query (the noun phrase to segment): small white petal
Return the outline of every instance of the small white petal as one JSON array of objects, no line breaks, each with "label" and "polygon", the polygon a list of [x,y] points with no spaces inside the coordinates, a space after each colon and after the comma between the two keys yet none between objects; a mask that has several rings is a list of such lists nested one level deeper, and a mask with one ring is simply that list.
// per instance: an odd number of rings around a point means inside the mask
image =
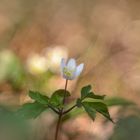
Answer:
[{"label": "small white petal", "polygon": [[75,77],[78,77],[81,73],[84,67],[84,66],[83,62],[82,64],[78,65],[76,69]]},{"label": "small white petal", "polygon": [[66,62],[64,58],[62,58],[61,61],[61,69],[62,69],[66,66]]},{"label": "small white petal", "polygon": [[61,75],[63,75],[63,70],[65,66],[66,68],[66,62],[64,58],[61,59],[61,65],[60,63],[61,67]]},{"label": "small white petal", "polygon": [[68,80],[72,80],[71,77],[69,77],[65,75],[64,74],[63,78]]},{"label": "small white petal", "polygon": [[75,59],[70,59],[67,64],[67,68],[70,70],[75,70],[76,68],[76,63]]}]

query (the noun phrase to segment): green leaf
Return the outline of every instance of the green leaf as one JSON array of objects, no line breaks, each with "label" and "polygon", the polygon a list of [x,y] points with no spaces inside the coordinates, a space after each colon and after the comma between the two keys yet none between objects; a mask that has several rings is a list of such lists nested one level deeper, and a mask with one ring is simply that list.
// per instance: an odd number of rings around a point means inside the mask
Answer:
[{"label": "green leaf", "polygon": [[90,105],[83,102],[82,104],[85,110],[89,116],[89,118],[90,116],[92,120],[94,120],[96,116],[96,110],[93,108],[88,106]]},{"label": "green leaf", "polygon": [[96,95],[92,92],[91,92],[87,94],[86,98],[90,98],[103,100],[105,97],[105,95]]},{"label": "green leaf", "polygon": [[32,102],[34,103],[27,103],[25,104],[18,110],[17,115],[18,115],[23,118],[28,119],[30,119],[38,117],[41,113],[47,109],[48,108],[43,105],[37,102]]},{"label": "green leaf", "polygon": [[36,101],[42,104],[47,105],[49,100],[49,97],[45,96],[40,93],[36,91],[29,91],[29,96]]},{"label": "green leaf", "polygon": [[103,100],[105,96],[106,95],[96,95],[92,92],[91,91],[91,85],[90,85],[83,87],[81,91],[81,98],[82,100],[86,98],[100,99]]},{"label": "green leaf", "polygon": [[123,98],[119,97],[112,97],[114,98],[106,99],[105,102],[107,105],[108,106],[122,106],[135,105],[135,103],[127,100]]},{"label": "green leaf", "polygon": [[82,102],[82,104],[86,111],[93,120],[94,114],[94,112],[98,112],[108,119],[113,122],[113,120],[112,120],[108,111],[108,109],[106,105],[107,104],[105,104],[101,102]]},{"label": "green leaf", "polygon": [[56,91],[55,91],[52,95],[50,99],[50,104],[56,107],[62,107],[63,103],[64,94],[66,97],[70,96],[70,95],[69,91],[65,91],[64,89],[60,89]]},{"label": "green leaf", "polygon": [[87,95],[91,90],[91,85],[88,85],[84,87],[81,89],[81,99],[83,99],[87,97]]}]

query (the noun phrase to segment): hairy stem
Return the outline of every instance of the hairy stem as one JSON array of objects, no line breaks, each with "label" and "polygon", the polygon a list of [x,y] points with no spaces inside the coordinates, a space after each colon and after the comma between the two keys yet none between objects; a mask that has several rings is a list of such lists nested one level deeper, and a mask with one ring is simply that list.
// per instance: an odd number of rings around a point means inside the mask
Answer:
[{"label": "hairy stem", "polygon": [[[63,108],[64,110],[63,106],[59,113],[59,116],[56,128],[55,136],[55,140],[58,140],[59,131],[61,123],[61,121],[63,114]],[[66,95],[67,88],[68,80],[66,80],[65,87],[65,91],[63,101],[63,105],[65,105]]]}]

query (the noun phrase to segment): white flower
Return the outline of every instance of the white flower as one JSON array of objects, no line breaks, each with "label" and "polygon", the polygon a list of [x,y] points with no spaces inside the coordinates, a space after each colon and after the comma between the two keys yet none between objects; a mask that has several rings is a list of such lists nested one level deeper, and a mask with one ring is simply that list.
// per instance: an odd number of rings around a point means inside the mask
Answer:
[{"label": "white flower", "polygon": [[59,71],[60,63],[62,58],[67,58],[68,56],[68,52],[67,48],[63,46],[57,46],[59,45],[55,46],[52,46],[48,47],[44,50],[47,61],[48,59],[49,70],[50,70],[55,73],[58,73]]},{"label": "white flower", "polygon": [[42,56],[38,54],[31,54],[29,58],[27,60],[27,68],[30,73],[34,75],[42,74],[46,72],[48,68],[48,65],[46,57]]},{"label": "white flower", "polygon": [[66,61],[63,57],[62,59],[61,62],[61,73],[63,77],[64,78],[68,80],[73,80],[74,79],[80,75],[84,67],[84,64],[83,63],[77,66],[76,67],[76,63],[75,59],[71,58],[66,65]]}]

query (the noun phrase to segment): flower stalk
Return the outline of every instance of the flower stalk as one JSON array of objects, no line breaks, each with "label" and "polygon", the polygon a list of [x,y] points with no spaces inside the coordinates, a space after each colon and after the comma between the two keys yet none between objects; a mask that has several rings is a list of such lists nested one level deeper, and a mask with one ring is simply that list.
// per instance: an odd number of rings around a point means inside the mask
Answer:
[{"label": "flower stalk", "polygon": [[[59,140],[58,139],[59,130],[61,125],[61,120],[64,113],[63,112],[64,109],[63,106],[59,113],[59,116],[56,128],[55,136],[55,140]],[[65,91],[63,101],[63,105],[65,105],[66,98],[66,94],[68,82],[67,78],[66,80],[65,87]]]},{"label": "flower stalk", "polygon": [[[81,73],[83,69],[84,65],[83,63],[77,66],[76,67],[76,63],[75,59],[70,59],[66,65],[66,63],[65,59],[62,59],[61,62],[61,73],[64,79],[66,79],[65,88],[64,90],[65,94],[64,92],[63,103],[62,101],[63,106],[59,111],[57,114],[59,115],[56,127],[55,138],[55,140],[58,140],[60,125],[61,127],[61,122],[63,115],[67,114],[69,112],[77,106],[77,105],[72,106],[72,107],[65,111],[64,112],[64,107],[66,100],[66,96],[67,90],[68,80],[73,80],[78,77]],[[55,110],[54,110],[55,112],[57,111]]]}]

